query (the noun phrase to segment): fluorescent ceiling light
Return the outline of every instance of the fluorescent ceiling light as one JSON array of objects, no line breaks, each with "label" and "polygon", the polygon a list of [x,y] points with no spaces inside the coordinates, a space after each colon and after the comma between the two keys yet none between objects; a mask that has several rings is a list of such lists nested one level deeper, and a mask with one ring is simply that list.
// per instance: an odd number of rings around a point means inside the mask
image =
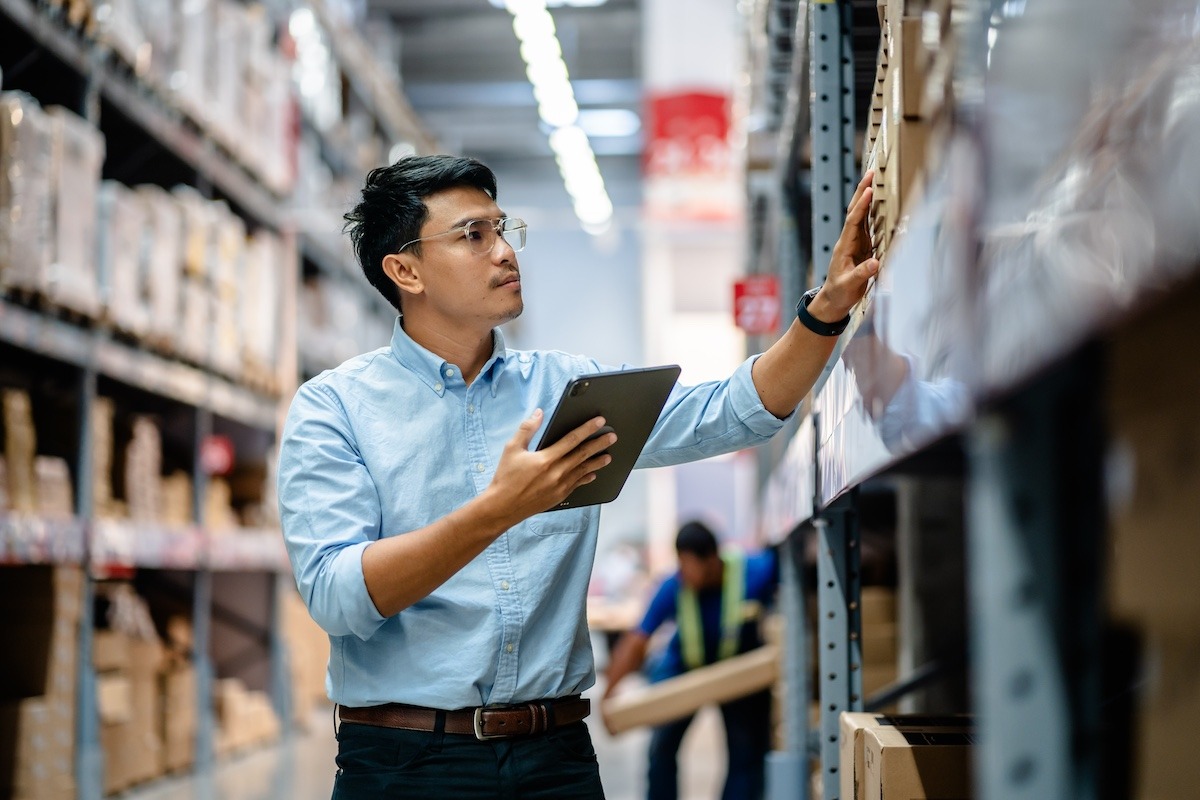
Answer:
[{"label": "fluorescent ceiling light", "polygon": [[[605,4],[608,0],[545,0],[545,6],[550,7],[596,7]],[[500,8],[511,7],[511,4],[503,0],[489,0],[492,6]]]},{"label": "fluorescent ceiling light", "polygon": [[579,111],[577,125],[590,137],[616,137],[631,136],[638,133],[642,129],[641,120],[638,114],[628,109],[588,109]]},{"label": "fluorescent ceiling light", "polygon": [[[563,57],[553,18],[547,10],[548,0],[493,0],[493,4],[507,8],[513,17],[513,29],[520,43],[520,53],[526,64],[526,73],[538,103],[539,118],[552,130],[549,141],[566,188],[572,199],[574,210],[585,230],[594,235],[602,234],[609,226],[613,212],[587,133],[577,122],[581,116]],[[623,124],[622,131],[627,131],[631,123],[628,118],[603,117],[604,111],[619,112],[614,110],[600,110],[601,117],[593,117],[593,124],[614,126]],[[633,133],[640,129],[640,120],[629,111],[633,119]],[[597,5],[601,2],[580,2],[571,5]]]}]

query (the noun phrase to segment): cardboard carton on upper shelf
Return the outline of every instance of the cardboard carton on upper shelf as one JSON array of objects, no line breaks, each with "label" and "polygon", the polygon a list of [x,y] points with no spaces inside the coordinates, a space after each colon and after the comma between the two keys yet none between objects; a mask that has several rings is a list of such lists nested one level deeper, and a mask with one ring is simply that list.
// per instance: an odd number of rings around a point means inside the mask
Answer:
[{"label": "cardboard carton on upper shelf", "polygon": [[133,418],[131,439],[126,448],[125,467],[125,494],[130,518],[136,521],[153,523],[158,522],[161,516],[161,475],[162,453],[161,435],[156,423],[149,416],[139,415]]},{"label": "cardboard carton on upper shelf", "polygon": [[605,714],[610,726],[616,733],[643,725],[657,725],[689,715],[705,705],[726,702],[770,687],[779,675],[779,648],[767,645],[746,653],[686,672],[682,675],[614,696],[606,703]]},{"label": "cardboard carton on upper shelf", "polygon": [[59,457],[38,455],[34,459],[35,491],[37,499],[37,512],[40,517],[47,519],[71,519],[74,515],[74,500],[70,469],[65,459]]}]

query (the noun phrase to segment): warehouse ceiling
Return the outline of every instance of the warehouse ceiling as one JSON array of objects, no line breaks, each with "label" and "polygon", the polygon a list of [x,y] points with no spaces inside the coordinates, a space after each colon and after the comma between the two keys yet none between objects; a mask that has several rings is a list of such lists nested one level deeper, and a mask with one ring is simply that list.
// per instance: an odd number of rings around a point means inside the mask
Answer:
[{"label": "warehouse ceiling", "polygon": [[[418,114],[438,139],[442,150],[473,155],[496,167],[539,164],[554,175],[553,155],[547,142],[548,129],[540,122],[509,12],[487,0],[368,0],[370,27],[386,19],[397,33],[400,74],[404,90]],[[641,151],[641,0],[610,0],[589,7],[549,3],[580,112],[580,125],[587,132],[602,166],[615,159],[636,163]]]}]

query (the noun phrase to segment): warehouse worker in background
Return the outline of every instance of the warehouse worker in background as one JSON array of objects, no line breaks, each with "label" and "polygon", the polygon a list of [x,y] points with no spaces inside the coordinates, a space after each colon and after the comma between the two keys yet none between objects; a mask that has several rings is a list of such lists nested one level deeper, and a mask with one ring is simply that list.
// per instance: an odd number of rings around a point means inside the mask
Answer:
[{"label": "warehouse worker in background", "polygon": [[[677,627],[650,676],[651,683],[675,677],[685,672],[760,647],[763,643],[760,627],[761,611],[773,600],[779,579],[777,558],[773,549],[747,556],[735,552],[719,553],[715,534],[701,522],[689,522],[679,530],[676,541],[679,569],[661,583],[639,627],[623,635],[615,648],[607,672],[603,702],[607,701],[623,678],[641,668],[646,658],[650,638],[661,625],[673,619]],[[727,773],[722,800],[755,800],[763,796],[765,761],[770,741],[770,691],[766,689],[721,705],[728,755]],[[647,797],[651,800],[675,800],[678,795],[677,752],[694,715],[654,727],[650,741]]]},{"label": "warehouse worker in background", "polygon": [[[294,396],[282,435],[278,484],[283,532],[300,595],[332,642],[326,683],[340,720],[334,798],[601,798],[603,793],[581,694],[596,677],[584,607],[600,524],[598,506],[547,512],[606,465],[613,432],[588,441],[605,423],[596,417],[541,451],[529,447],[570,378],[607,369],[592,359],[553,351],[510,351],[498,327],[524,310],[517,252],[525,245],[526,225],[497,206],[495,175],[477,160],[447,156],[409,157],[369,173],[360,201],[345,219],[363,273],[399,312],[390,343],[314,377]],[[674,388],[637,465],[642,468],[687,462],[763,443],[776,433],[813,384],[834,349],[833,328],[844,324],[878,269],[864,225],[871,194],[869,173],[859,185],[822,287],[808,296],[796,322],[762,355],[749,358],[726,380]]]}]

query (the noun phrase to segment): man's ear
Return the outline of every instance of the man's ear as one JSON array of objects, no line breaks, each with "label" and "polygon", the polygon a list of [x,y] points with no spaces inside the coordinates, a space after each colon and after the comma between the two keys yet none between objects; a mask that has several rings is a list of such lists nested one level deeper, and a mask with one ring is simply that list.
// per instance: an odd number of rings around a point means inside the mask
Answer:
[{"label": "man's ear", "polygon": [[408,254],[403,253],[399,254],[387,254],[382,261],[382,268],[385,274],[402,292],[413,294],[421,294],[424,288],[418,267],[418,259]]}]

